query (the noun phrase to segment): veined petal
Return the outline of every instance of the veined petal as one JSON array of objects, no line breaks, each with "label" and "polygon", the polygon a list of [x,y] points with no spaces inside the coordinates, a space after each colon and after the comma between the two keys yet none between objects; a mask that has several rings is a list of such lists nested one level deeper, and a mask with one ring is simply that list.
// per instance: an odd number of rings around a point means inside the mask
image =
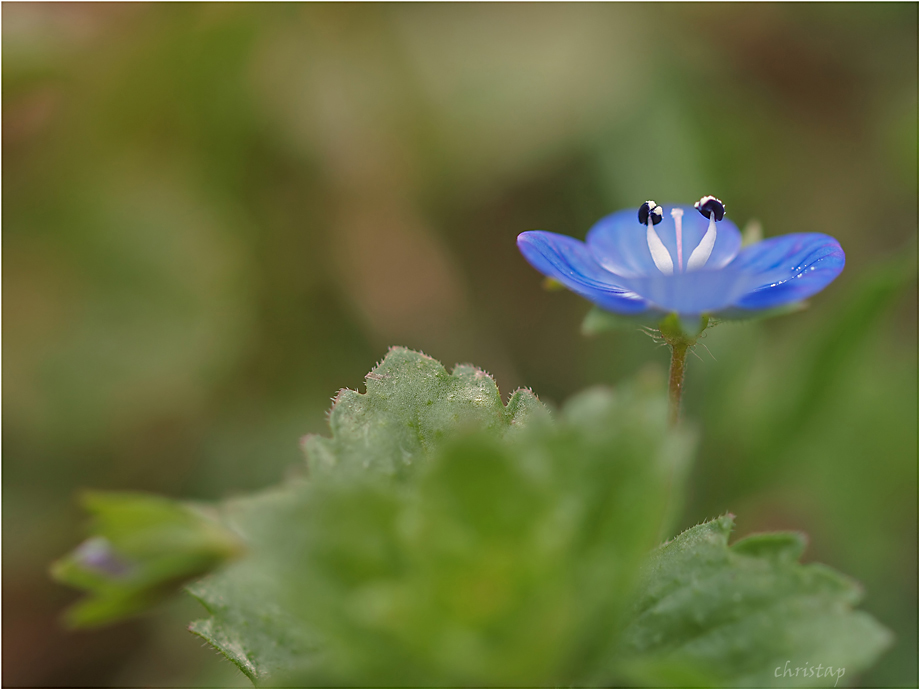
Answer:
[{"label": "veined petal", "polygon": [[732,305],[741,309],[766,309],[801,301],[820,291],[836,278],[844,268],[845,255],[837,240],[827,235],[816,233],[799,233],[772,238],[744,248],[727,268],[747,272],[753,280],[753,288]]},{"label": "veined petal", "polygon": [[618,277],[598,264],[585,244],[571,237],[543,231],[530,231],[519,234],[517,242],[519,249],[527,261],[541,273],[558,281],[574,292],[588,299],[604,309],[621,313],[637,313],[647,310],[648,304],[633,292],[620,284]]},{"label": "veined petal", "polygon": [[[646,227],[638,223],[636,212],[632,210],[625,210],[607,216],[596,223],[587,234],[586,242],[598,263],[603,267],[619,275],[651,277],[661,273],[654,262],[648,245]],[[707,230],[709,221],[690,205],[663,205],[663,219],[654,229],[672,258],[675,274],[684,269],[692,252],[700,243]],[[705,265],[705,269],[722,268],[735,258],[741,246],[741,234],[733,223],[726,218],[716,224],[717,236],[710,256]],[[671,213],[675,208],[684,212],[681,217],[682,237],[680,256],[682,261],[679,267],[675,220]]]}]

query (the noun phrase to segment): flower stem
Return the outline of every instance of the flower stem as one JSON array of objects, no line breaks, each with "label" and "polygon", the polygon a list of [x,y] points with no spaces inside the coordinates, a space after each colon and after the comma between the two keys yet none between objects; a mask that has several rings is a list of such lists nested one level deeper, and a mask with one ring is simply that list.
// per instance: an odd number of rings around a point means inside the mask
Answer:
[{"label": "flower stem", "polygon": [[680,409],[685,373],[687,353],[696,343],[700,336],[710,324],[710,319],[708,315],[702,315],[697,323],[689,320],[684,321],[676,314],[671,314],[659,323],[659,331],[663,339],[671,347],[671,360],[669,376],[669,408],[668,419],[670,427],[677,426],[680,416]]},{"label": "flower stem", "polygon": [[670,427],[676,426],[679,420],[681,399],[683,391],[687,354],[690,344],[685,341],[670,342],[671,352],[671,358],[668,387],[669,391],[669,406],[668,419]]},{"label": "flower stem", "polygon": [[[704,315],[697,324],[689,321],[682,322],[676,314],[671,314],[659,323],[659,332],[672,351],[668,381],[668,425],[673,430],[678,426],[680,418],[680,409],[685,377],[687,354],[710,323],[709,317]],[[672,465],[669,471],[666,490],[666,501],[660,529],[660,538],[664,540],[674,505],[674,486],[676,466]]]}]

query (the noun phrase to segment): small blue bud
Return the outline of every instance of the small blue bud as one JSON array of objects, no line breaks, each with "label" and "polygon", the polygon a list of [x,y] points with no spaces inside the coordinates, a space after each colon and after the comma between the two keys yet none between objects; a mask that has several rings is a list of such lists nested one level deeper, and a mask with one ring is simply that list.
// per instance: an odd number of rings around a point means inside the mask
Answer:
[{"label": "small blue bud", "polygon": [[107,539],[103,537],[94,537],[82,543],[74,552],[74,557],[77,563],[88,569],[94,570],[113,577],[123,577],[131,571],[131,566],[118,556]]}]

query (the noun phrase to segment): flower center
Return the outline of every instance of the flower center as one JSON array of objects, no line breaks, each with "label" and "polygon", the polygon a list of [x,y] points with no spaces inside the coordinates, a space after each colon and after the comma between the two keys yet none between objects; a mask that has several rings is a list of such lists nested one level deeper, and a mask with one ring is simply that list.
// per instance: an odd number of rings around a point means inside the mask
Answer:
[{"label": "flower center", "polygon": [[[705,196],[693,205],[703,216],[709,219],[709,227],[697,247],[692,251],[685,267],[683,261],[682,224],[683,209],[673,208],[670,213],[674,222],[677,253],[677,272],[700,270],[705,266],[712,253],[717,236],[716,223],[724,217],[725,208],[723,202],[712,196]],[[638,214],[639,223],[647,227],[647,243],[654,264],[663,275],[672,275],[675,271],[674,264],[670,254],[657,233],[654,226],[663,221],[663,208],[651,199],[640,206]]]}]

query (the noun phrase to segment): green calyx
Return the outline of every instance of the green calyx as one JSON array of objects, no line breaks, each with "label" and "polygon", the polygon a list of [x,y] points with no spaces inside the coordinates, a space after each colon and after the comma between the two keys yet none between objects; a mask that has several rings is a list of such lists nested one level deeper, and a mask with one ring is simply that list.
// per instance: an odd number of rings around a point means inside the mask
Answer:
[{"label": "green calyx", "polygon": [[666,342],[672,347],[688,348],[696,343],[700,336],[710,325],[711,321],[709,315],[702,315],[697,319],[685,317],[681,317],[674,312],[660,321],[657,325],[659,331]]}]

